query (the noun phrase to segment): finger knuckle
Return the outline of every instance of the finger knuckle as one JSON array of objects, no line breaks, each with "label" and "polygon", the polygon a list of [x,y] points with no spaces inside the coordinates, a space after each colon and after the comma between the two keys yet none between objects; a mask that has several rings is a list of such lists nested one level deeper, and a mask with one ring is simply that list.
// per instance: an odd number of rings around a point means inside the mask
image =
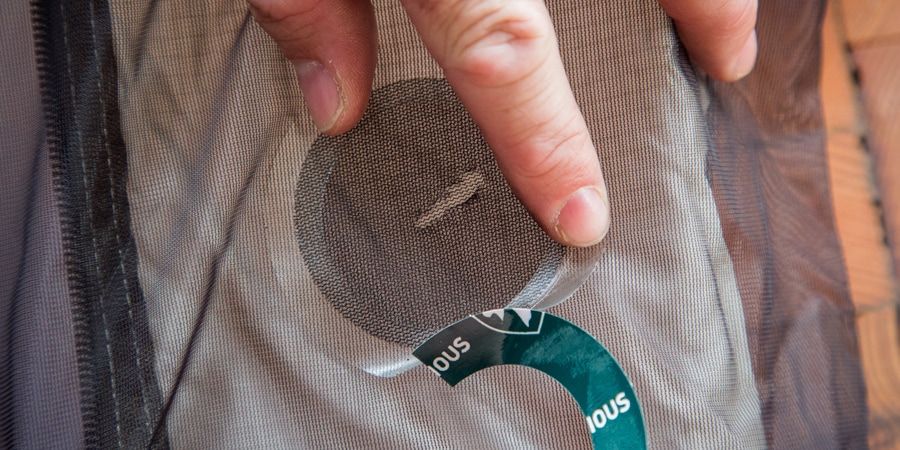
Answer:
[{"label": "finger knuckle", "polygon": [[548,15],[530,2],[485,2],[475,5],[468,2],[462,2],[453,13],[444,15],[442,20],[445,33],[443,55],[443,63],[446,69],[459,72],[465,76],[492,85],[514,82],[532,71],[543,57],[540,50],[551,47],[543,40],[552,39],[553,31]]},{"label": "finger knuckle", "polygon": [[301,1],[283,0],[247,0],[254,18],[261,23],[278,23],[293,18],[308,16],[319,10],[324,0],[305,0]]},{"label": "finger knuckle", "polygon": [[749,33],[755,27],[757,12],[757,2],[754,0],[729,0],[724,2],[715,12],[715,16],[710,22],[715,24],[713,31],[714,34],[724,37]]}]

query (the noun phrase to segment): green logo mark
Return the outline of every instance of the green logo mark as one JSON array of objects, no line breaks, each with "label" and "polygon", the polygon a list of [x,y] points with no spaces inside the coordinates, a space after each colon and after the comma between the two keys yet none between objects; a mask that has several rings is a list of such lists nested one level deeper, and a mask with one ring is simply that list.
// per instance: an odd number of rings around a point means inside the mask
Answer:
[{"label": "green logo mark", "polygon": [[583,329],[557,316],[537,310],[512,308],[494,310],[468,317],[445,328],[414,350],[413,354],[430,370],[452,386],[478,371],[491,366],[512,364],[530,367],[544,373],[557,380],[575,399],[582,411],[595,449],[646,449],[646,438],[641,409],[631,384],[618,364],[603,346]]}]

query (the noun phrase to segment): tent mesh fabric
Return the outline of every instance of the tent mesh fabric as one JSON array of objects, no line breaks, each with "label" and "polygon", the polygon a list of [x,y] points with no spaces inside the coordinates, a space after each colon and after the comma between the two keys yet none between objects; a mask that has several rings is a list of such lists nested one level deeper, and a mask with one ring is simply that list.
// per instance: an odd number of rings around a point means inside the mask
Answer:
[{"label": "tent mesh fabric", "polygon": [[3,51],[29,63],[28,70],[0,80],[0,94],[17,112],[3,121],[4,160],[32,161],[27,169],[4,163],[2,190],[14,194],[0,237],[21,246],[0,256],[4,268],[0,380],[0,447],[58,447],[75,439],[92,448],[590,448],[590,435],[574,402],[554,381],[520,367],[490,369],[451,389],[410,361],[411,350],[441,328],[468,315],[504,306],[543,307],[587,330],[611,352],[635,386],[651,448],[866,448],[867,412],[851,303],[832,215],[818,90],[819,40],[823,0],[762,0],[758,16],[760,59],[752,75],[734,85],[713,81],[692,65],[670,21],[655,1],[547,1],[573,91],[590,128],[608,183],[613,217],[611,232],[600,246],[585,250],[565,249],[544,235],[508,188],[483,138],[418,39],[398,1],[374,1],[379,31],[378,63],[370,105],[360,125],[338,138],[318,134],[305,112],[292,67],[251,17],[243,0],[179,2],[156,0],[34,0],[1,7],[5,22],[31,23],[0,34]]}]

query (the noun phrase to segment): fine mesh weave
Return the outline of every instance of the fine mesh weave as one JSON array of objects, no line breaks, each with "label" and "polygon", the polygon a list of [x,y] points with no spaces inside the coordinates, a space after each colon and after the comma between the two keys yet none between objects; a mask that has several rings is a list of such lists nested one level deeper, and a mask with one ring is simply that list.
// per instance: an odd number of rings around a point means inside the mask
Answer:
[{"label": "fine mesh weave", "polygon": [[[565,250],[553,242],[531,219],[506,184],[484,140],[447,83],[436,79],[413,79],[376,89],[366,115],[359,125],[345,135],[335,137],[319,136],[313,144],[297,185],[296,223],[302,252],[319,289],[344,316],[378,338],[413,348],[448,324],[477,312],[504,307],[537,275],[535,283],[548,283]],[[453,186],[462,186],[469,175],[472,187],[451,192]],[[393,314],[385,316],[382,306],[390,304]],[[327,173],[325,181],[316,175]]]},{"label": "fine mesh weave", "polygon": [[[151,13],[136,4],[112,4],[123,95],[123,131],[129,144],[133,223],[140,259],[140,275],[149,299],[159,381],[172,400],[165,421],[170,442],[176,446],[297,446],[365,448],[575,448],[587,446],[587,429],[566,395],[548,387],[552,380],[521,376],[520,371],[496,370],[450,391],[420,367],[385,381],[359,370],[396,350],[396,345],[372,335],[337,311],[307,264],[295,228],[296,189],[319,137],[303,111],[290,68],[255,24],[246,21],[246,6],[238,2],[209,5],[219,15],[203,13],[204,5],[159,3]],[[573,87],[595,137],[606,172],[616,221],[597,270],[571,299],[554,310],[596,335],[622,364],[644,406],[651,446],[711,448],[763,445],[764,435],[738,292],[706,174],[706,128],[695,80],[669,21],[653,0],[602,4],[551,3]],[[381,37],[375,92],[405,80],[442,78],[398,4],[383,1],[375,4]],[[389,323],[399,314],[393,302],[371,302],[371,314]],[[380,142],[399,133],[383,126],[360,152],[378,153]],[[203,302],[203,282],[216,266],[217,277],[208,303]],[[433,314],[441,298],[422,298],[423,310]],[[202,64],[191,50],[199,45],[219,50],[202,54]],[[392,126],[402,128],[418,115],[409,113]],[[425,194],[438,197],[447,187],[434,185]],[[467,225],[446,220],[433,222],[435,227]],[[431,323],[456,320],[448,315],[427,318]],[[446,219],[466,211],[453,207]]]},{"label": "fine mesh weave", "polygon": [[[64,253],[74,317],[47,317],[63,329],[75,329],[75,358],[39,348],[35,361],[7,352],[17,375],[60,355],[77,368],[81,422],[68,419],[66,427],[92,447],[264,448],[589,448],[584,419],[567,393],[548,378],[520,367],[494,367],[450,389],[423,368],[374,371],[433,329],[486,306],[507,304],[522,286],[544,285],[542,267],[577,267],[591,258],[562,256],[507,194],[475,128],[449,95],[440,70],[430,59],[397,1],[375,1],[380,40],[373,101],[364,124],[343,138],[320,137],[304,111],[291,67],[251,18],[243,1],[41,0],[34,13],[50,150],[62,221],[47,213],[32,216],[51,231],[33,238]],[[670,22],[654,0],[598,2],[548,1],[568,76],[595,141],[609,187],[614,223],[592,274],[569,300],[551,310],[595,335],[621,364],[642,403],[650,448],[864,448],[866,414],[853,319],[830,213],[817,94],[818,32],[823,3],[815,0],[761,1],[759,24],[760,62],[750,78],[734,85],[712,82],[691,66]],[[34,411],[3,401],[3,438],[24,439],[20,422],[35,429]],[[449,236],[443,248],[426,240],[404,247],[404,232]],[[490,203],[504,212],[481,222],[475,213]],[[20,342],[39,330],[18,326],[11,342]],[[40,265],[25,265],[21,279],[34,280]],[[379,271],[422,276],[415,284]],[[25,383],[1,391],[24,399]],[[439,289],[425,274],[448,277]],[[415,183],[396,183],[395,173],[407,174]],[[501,250],[480,248],[485,239]],[[15,319],[23,308],[2,312]]]},{"label": "fine mesh weave", "polygon": [[55,199],[43,118],[34,40],[27,0],[0,2],[0,131],[0,448],[69,448],[82,440],[83,435],[78,378],[76,368],[74,335],[59,223],[60,213]]},{"label": "fine mesh weave", "polygon": [[767,428],[768,441],[774,448],[864,448],[867,441],[865,394],[856,340],[855,319],[834,225],[824,148],[825,137],[818,94],[821,24],[825,2],[761,2],[759,28],[761,54],[753,75],[739,84],[709,83],[712,101],[708,112],[714,151],[709,154],[710,176],[725,235],[738,275],[755,375]]}]

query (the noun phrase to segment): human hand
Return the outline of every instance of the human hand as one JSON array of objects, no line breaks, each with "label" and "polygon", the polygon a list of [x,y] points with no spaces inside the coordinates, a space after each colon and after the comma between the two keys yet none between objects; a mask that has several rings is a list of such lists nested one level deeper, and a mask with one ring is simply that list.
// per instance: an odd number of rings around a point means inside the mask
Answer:
[{"label": "human hand", "polygon": [[[609,203],[597,153],[564,72],[552,23],[542,0],[400,0],[424,43],[487,140],[511,188],[543,229],[558,242],[573,246],[589,246],[606,236],[610,222]],[[307,107],[316,126],[327,135],[338,135],[352,128],[361,119],[370,95],[376,56],[376,29],[373,9],[369,0],[248,0],[253,15],[294,65]],[[757,51],[755,30],[757,0],[658,0],[676,24],[679,35],[695,62],[714,78],[726,81],[738,80],[752,70]]]}]

